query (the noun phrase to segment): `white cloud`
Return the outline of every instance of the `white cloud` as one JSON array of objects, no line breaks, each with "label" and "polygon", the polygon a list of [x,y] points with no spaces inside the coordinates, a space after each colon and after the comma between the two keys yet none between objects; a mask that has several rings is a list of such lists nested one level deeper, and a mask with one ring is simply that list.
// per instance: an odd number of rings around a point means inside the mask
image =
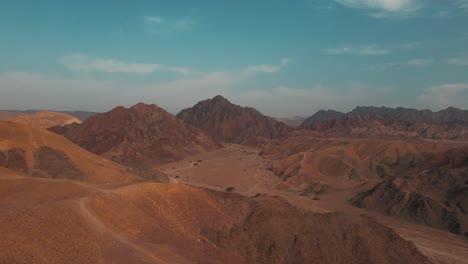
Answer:
[{"label": "white cloud", "polygon": [[366,105],[370,104],[393,106],[390,102],[397,92],[393,89],[377,89],[359,84],[354,84],[344,89],[339,89],[317,85],[302,88],[281,86],[271,90],[248,90],[233,97],[233,101],[242,105],[254,107],[263,113],[275,117],[304,116],[309,116],[321,109],[335,109],[341,111],[348,111],[352,109],[357,105]]},{"label": "white cloud", "polygon": [[369,15],[376,18],[383,18],[392,16],[397,15],[409,15],[414,13],[423,7],[421,0],[335,0],[335,2],[348,7],[358,9],[370,10]]},{"label": "white cloud", "polygon": [[144,17],[145,22],[149,23],[162,24],[164,20],[162,17],[156,16],[148,16]]},{"label": "white cloud", "polygon": [[155,83],[141,83],[137,82],[125,83],[117,81],[108,81],[82,77],[73,79],[57,78],[25,72],[5,72],[0,74],[0,105],[6,109],[40,109],[73,110],[107,111],[119,105],[130,106],[138,102],[155,103],[173,113],[177,113],[182,108],[191,106],[197,102],[218,94],[229,94],[229,90],[241,80],[222,72],[214,72],[199,76]]},{"label": "white cloud", "polygon": [[173,21],[171,27],[176,30],[187,30],[192,28],[192,27],[198,23],[198,20],[192,17],[188,16],[186,17],[179,18]]},{"label": "white cloud", "polygon": [[346,47],[327,49],[322,50],[322,52],[330,54],[340,55],[343,54],[349,54],[365,56],[379,56],[387,54],[391,52],[388,49],[376,47],[377,46],[368,46],[364,47]]},{"label": "white cloud", "polygon": [[433,59],[429,59],[415,58],[417,59],[412,59],[407,61],[401,62],[393,62],[378,64],[368,65],[362,68],[363,70],[368,71],[379,71],[391,69],[400,69],[404,67],[419,67],[417,68],[427,67],[435,64],[437,60]]},{"label": "white cloud", "polygon": [[343,5],[354,8],[362,8],[379,9],[391,12],[398,12],[402,11],[403,12],[413,11],[418,9],[422,6],[418,0],[334,0]]},{"label": "white cloud", "polygon": [[158,16],[147,16],[143,18],[145,23],[145,27],[150,33],[158,35],[165,34],[173,33],[179,31],[184,31],[189,30],[199,23],[199,21],[197,18],[189,16],[174,18],[165,18]]},{"label": "white cloud", "polygon": [[234,103],[255,108],[268,115],[282,117],[301,115],[307,116],[320,109],[328,109],[332,108],[343,111],[349,111],[357,105],[416,106],[436,110],[452,106],[462,108],[468,108],[468,84],[449,84],[428,88],[419,97],[401,97],[402,91],[393,87],[382,88],[378,89],[360,84],[355,84],[342,89],[317,85],[302,88],[292,87],[278,87],[270,90],[258,89],[238,89],[246,86],[248,79],[245,75],[222,72],[213,72],[195,76],[184,76],[179,79],[154,83],[149,83],[109,81],[83,77],[73,79],[55,78],[47,76],[22,72],[7,72],[0,74],[0,105],[7,109],[45,109],[107,111],[118,105],[130,106],[138,102],[154,103],[175,114],[182,109],[193,105],[199,101],[220,94],[225,96]]},{"label": "white cloud", "polygon": [[407,62],[407,65],[412,66],[419,67],[423,67],[432,65],[436,62],[435,61],[434,59],[412,59]]},{"label": "white cloud", "polygon": [[468,8],[468,0],[457,0],[457,4],[461,7],[464,8]]},{"label": "white cloud", "polygon": [[110,59],[96,58],[81,54],[71,54],[63,56],[59,59],[59,63],[63,65],[74,72],[89,73],[98,72],[113,73],[117,73],[140,74],[144,75],[160,71],[174,72],[180,74],[188,74],[193,73],[190,69],[186,67],[170,66],[162,64],[150,63],[131,63]]},{"label": "white cloud", "polygon": [[382,100],[388,100],[389,96],[386,91],[373,89],[359,85],[355,85],[344,91],[333,89],[318,85],[305,88],[279,87],[270,91],[257,89],[242,90],[238,87],[244,87],[248,79],[245,75],[231,74],[224,72],[214,72],[192,77],[156,83],[124,83],[116,81],[106,81],[89,78],[65,79],[21,72],[7,72],[0,75],[0,103],[3,108],[78,110],[106,111],[118,105],[130,106],[138,102],[154,103],[175,114],[182,109],[193,105],[199,101],[220,94],[237,104],[254,107],[268,115],[275,116],[309,115],[322,108],[338,108],[338,110],[349,110],[359,104],[364,104],[370,100],[378,104],[382,104]]},{"label": "white cloud", "polygon": [[280,63],[280,64],[273,65],[269,64],[253,65],[246,67],[242,72],[247,75],[252,75],[258,73],[270,74],[278,72],[284,67],[290,63],[291,59],[289,58],[283,58]]},{"label": "white cloud", "polygon": [[448,60],[447,59],[447,63],[454,65],[467,66],[468,66],[468,57],[462,57],[460,58],[452,58]]},{"label": "white cloud", "polygon": [[441,109],[449,107],[456,107],[464,109],[468,109],[468,83],[461,83],[459,84],[445,84],[438,86],[431,87],[423,91],[423,93],[418,97],[418,101],[424,105],[429,106],[434,109]]}]

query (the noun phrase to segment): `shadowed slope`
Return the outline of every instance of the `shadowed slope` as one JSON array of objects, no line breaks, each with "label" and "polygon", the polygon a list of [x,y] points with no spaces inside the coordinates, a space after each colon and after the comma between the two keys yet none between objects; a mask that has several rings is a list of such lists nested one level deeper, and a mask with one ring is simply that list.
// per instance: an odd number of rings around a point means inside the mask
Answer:
[{"label": "shadowed slope", "polygon": [[176,116],[185,123],[199,128],[212,138],[217,141],[240,143],[254,141],[258,138],[264,138],[268,139],[275,138],[279,138],[287,135],[290,130],[288,126],[283,123],[279,122],[274,119],[263,115],[253,108],[243,107],[233,104],[220,95],[200,102],[191,108],[183,110]]},{"label": "shadowed slope", "polygon": [[55,127],[50,130],[64,135],[73,142],[94,153],[127,165],[138,166],[150,163],[158,163],[175,160],[197,153],[215,149],[220,147],[195,128],[185,125],[174,116],[155,105],[148,105],[141,103],[130,108],[118,107],[106,113],[96,115],[90,118],[80,125],[67,126],[63,128]]},{"label": "shadowed slope", "polygon": [[454,149],[434,155],[421,165],[382,182],[371,189],[358,195],[352,199],[353,205],[364,208],[378,211],[387,214],[408,219],[414,222],[428,225],[434,227],[444,229],[456,234],[463,235],[468,238],[468,148]]}]

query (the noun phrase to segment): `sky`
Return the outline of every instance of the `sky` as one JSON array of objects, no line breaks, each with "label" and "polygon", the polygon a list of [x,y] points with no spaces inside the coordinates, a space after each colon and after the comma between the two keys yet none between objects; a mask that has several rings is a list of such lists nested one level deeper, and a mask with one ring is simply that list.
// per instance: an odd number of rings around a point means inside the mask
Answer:
[{"label": "sky", "polygon": [[126,0],[77,1],[47,0],[1,0],[0,5],[0,109],[24,110],[30,109],[107,111],[118,105],[130,106],[140,102],[157,104],[174,114],[200,101],[221,94],[235,104],[254,107],[265,114],[277,117],[308,116],[321,109],[348,111],[359,105],[425,108],[437,111],[451,106],[468,110],[468,0],[244,0],[230,1],[208,0],[190,1]]}]

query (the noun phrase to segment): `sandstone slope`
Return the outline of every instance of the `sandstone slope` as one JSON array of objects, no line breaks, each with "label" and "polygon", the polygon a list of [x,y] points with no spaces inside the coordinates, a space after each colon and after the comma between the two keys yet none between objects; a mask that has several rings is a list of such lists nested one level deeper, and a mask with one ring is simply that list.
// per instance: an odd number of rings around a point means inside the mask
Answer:
[{"label": "sandstone slope", "polygon": [[65,181],[42,181],[25,178],[0,180],[0,260],[6,263],[219,263],[382,263],[428,263],[426,259],[413,244],[404,240],[393,231],[366,217],[352,217],[339,214],[313,214],[300,211],[280,199],[262,196],[249,198],[177,185],[148,183],[135,184],[123,188],[102,190]]},{"label": "sandstone slope", "polygon": [[14,122],[37,127],[43,128],[47,128],[55,126],[61,126],[68,125],[74,123],[81,123],[80,120],[70,115],[64,113],[49,111],[42,111],[32,114],[18,114],[7,120]]},{"label": "sandstone slope", "polygon": [[5,121],[0,121],[0,166],[17,172],[23,174],[38,177],[61,179],[77,180],[98,183],[124,183],[143,180],[129,172],[127,168],[93,154],[77,146],[66,139],[58,135],[42,129],[21,124]]}]

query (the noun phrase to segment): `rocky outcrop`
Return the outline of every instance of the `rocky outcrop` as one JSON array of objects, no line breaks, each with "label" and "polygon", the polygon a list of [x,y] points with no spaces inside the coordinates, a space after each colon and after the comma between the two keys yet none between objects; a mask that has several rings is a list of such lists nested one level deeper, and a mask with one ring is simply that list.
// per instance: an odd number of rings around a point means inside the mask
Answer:
[{"label": "rocky outcrop", "polygon": [[252,141],[257,138],[264,138],[268,139],[286,137],[291,129],[283,123],[279,122],[272,118],[265,116],[258,111],[252,108],[235,105],[230,102],[222,96],[216,96],[216,97],[199,102],[194,107],[182,110],[177,116],[183,122],[199,128],[216,141],[221,142],[242,143]]},{"label": "rocky outcrop", "polygon": [[450,231],[450,232],[468,237],[468,148],[463,149],[455,149],[430,157],[427,162],[418,167],[403,173],[399,176],[383,181],[371,189],[358,195],[351,200],[352,204],[359,207],[378,211],[382,213],[407,219],[414,222]]},{"label": "rocky outcrop", "polygon": [[49,130],[62,134],[73,142],[93,153],[103,156],[123,164],[137,167],[143,164],[152,163],[160,163],[177,160],[194,154],[215,149],[219,146],[197,129],[189,125],[185,125],[174,116],[158,106],[140,103],[128,109],[120,106],[106,113],[95,115],[79,125],[75,124],[61,128],[55,127]]}]

